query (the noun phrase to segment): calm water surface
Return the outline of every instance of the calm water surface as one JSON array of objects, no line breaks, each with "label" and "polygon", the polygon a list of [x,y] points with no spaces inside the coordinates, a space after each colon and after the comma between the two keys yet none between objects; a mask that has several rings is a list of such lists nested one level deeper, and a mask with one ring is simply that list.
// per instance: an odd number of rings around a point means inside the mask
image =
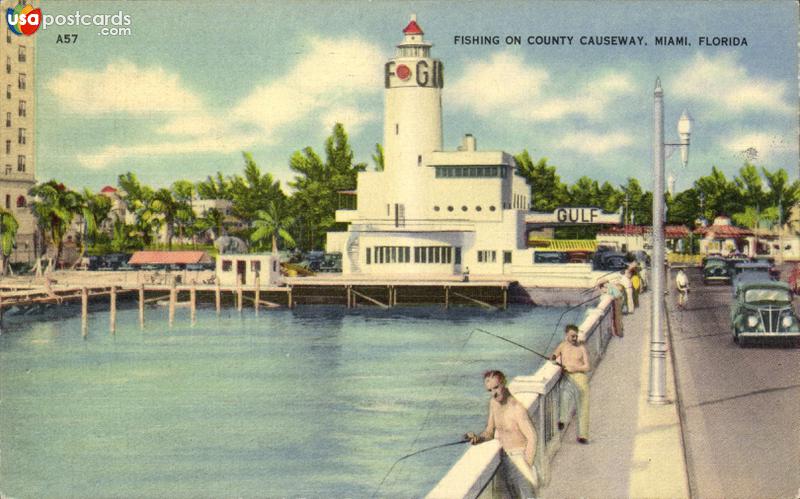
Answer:
[{"label": "calm water surface", "polygon": [[[544,352],[560,341],[564,323],[582,318],[582,310],[568,312],[555,335],[554,329],[564,309],[516,307],[504,312],[484,312],[476,309],[400,308],[387,311],[315,307],[238,314],[227,310],[219,319],[213,310],[198,310],[198,322],[191,327],[187,310],[179,310],[174,327],[168,328],[163,307],[148,309],[146,329],[140,331],[136,309],[119,311],[116,335],[109,335],[107,312],[91,314],[87,339],[81,338],[79,317],[20,324],[9,323],[0,339],[0,494],[15,497],[370,497],[398,457],[430,446],[457,440],[467,430],[481,430],[485,422],[487,401],[480,375],[484,369],[501,368],[509,375],[530,374],[541,362],[533,355],[508,343],[471,331],[480,327]],[[400,462],[386,479],[378,495],[396,497],[424,496],[466,449],[460,445],[424,453]]]}]

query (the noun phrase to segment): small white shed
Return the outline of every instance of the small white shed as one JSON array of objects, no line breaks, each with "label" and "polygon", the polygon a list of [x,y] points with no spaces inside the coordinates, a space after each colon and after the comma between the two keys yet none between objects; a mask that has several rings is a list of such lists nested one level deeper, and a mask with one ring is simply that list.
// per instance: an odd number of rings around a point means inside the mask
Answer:
[{"label": "small white shed", "polygon": [[261,286],[273,286],[281,284],[281,271],[279,258],[271,254],[222,254],[217,256],[216,265],[216,276],[221,285],[237,285],[237,279],[241,279],[241,283],[248,286],[254,285],[257,277]]}]

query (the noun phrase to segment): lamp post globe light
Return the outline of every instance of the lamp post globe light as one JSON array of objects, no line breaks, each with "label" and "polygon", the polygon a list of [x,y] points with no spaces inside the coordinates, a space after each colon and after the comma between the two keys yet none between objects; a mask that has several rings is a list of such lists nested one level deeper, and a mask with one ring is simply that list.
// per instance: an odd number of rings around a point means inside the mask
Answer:
[{"label": "lamp post globe light", "polygon": [[665,210],[664,193],[665,153],[666,146],[680,147],[683,166],[687,167],[692,120],[685,110],[678,121],[678,131],[680,142],[675,144],[665,144],[664,139],[664,123],[663,90],[661,86],[660,78],[656,78],[654,94],[654,122],[653,217],[652,221],[654,270],[652,292],[649,382],[648,389],[648,402],[652,404],[665,404],[670,403],[666,396],[666,341],[663,326],[666,283],[665,274],[665,245],[664,230]]}]

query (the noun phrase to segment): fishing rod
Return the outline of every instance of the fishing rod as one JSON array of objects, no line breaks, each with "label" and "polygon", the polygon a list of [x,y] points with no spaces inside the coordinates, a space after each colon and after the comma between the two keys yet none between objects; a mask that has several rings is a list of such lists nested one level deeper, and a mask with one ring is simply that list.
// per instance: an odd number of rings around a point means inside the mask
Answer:
[{"label": "fishing rod", "polygon": [[504,337],[487,331],[476,327],[475,331],[477,331],[510,343],[526,350],[546,360],[550,360],[550,358],[528,347]]},{"label": "fishing rod", "polygon": [[425,448],[408,454],[401,457],[394,462],[385,475],[371,496],[373,499],[377,494],[385,481],[399,462],[411,457],[433,450],[437,449],[462,444],[471,441],[463,436],[460,440],[437,445]]}]

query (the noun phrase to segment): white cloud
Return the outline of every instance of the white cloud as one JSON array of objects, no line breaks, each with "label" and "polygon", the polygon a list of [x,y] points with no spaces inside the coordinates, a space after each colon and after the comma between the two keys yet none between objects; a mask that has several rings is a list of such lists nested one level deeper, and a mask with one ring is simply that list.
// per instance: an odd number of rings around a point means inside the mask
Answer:
[{"label": "white cloud", "polygon": [[460,79],[455,82],[449,90],[457,105],[471,109],[481,116],[502,115],[533,122],[558,120],[570,116],[581,116],[592,119],[597,119],[603,116],[610,104],[619,97],[631,94],[635,88],[629,76],[622,73],[606,73],[591,79],[588,83],[564,96],[562,88],[565,83],[554,79],[546,69],[527,65],[520,56],[504,53],[493,54],[489,61],[477,61],[468,65]]},{"label": "white cloud", "polygon": [[[103,71],[64,70],[46,86],[67,110],[92,115],[115,112],[136,115],[157,115],[158,121],[151,124],[151,131],[159,138],[151,142],[129,145],[111,144],[97,151],[78,155],[78,161],[84,168],[99,169],[130,158],[205,153],[230,153],[255,146],[274,142],[276,134],[314,116],[314,126],[325,126],[328,131],[337,122],[345,123],[349,134],[355,134],[367,123],[375,119],[377,114],[359,109],[358,100],[366,94],[379,92],[383,89],[381,61],[385,58],[375,46],[357,39],[316,39],[310,39],[310,50],[301,56],[285,75],[260,86],[234,106],[232,112],[219,112],[204,105],[201,99],[183,86],[178,75],[171,74],[161,68],[142,68],[126,61],[111,63]],[[255,124],[260,133],[241,133],[241,129],[252,129]]]},{"label": "white cloud", "polygon": [[742,160],[748,160],[754,163],[759,164],[774,159],[782,154],[796,152],[796,143],[786,138],[782,133],[776,132],[742,132],[720,141],[723,148]]},{"label": "white cloud", "polygon": [[70,112],[93,115],[120,112],[138,115],[157,113],[175,113],[199,110],[202,106],[200,98],[184,87],[179,77],[159,67],[141,68],[130,62],[122,60],[110,63],[102,70],[97,72],[74,69],[64,69],[45,85],[58,99],[61,105]]},{"label": "white cloud", "polygon": [[282,127],[291,125],[312,115],[329,114],[332,109],[356,107],[359,96],[382,91],[381,62],[384,58],[377,46],[355,39],[324,39],[316,38],[311,40],[311,50],[301,58],[285,76],[257,87],[253,92],[234,108],[232,114],[239,120],[256,124],[267,134],[273,134]]},{"label": "white cloud", "polygon": [[633,138],[630,134],[618,131],[606,134],[598,134],[591,132],[577,132],[563,136],[557,144],[561,148],[575,151],[581,154],[592,155],[606,154],[606,153],[631,146],[634,142]]},{"label": "white cloud", "polygon": [[184,155],[203,153],[215,153],[224,154],[237,152],[251,147],[258,142],[258,137],[252,136],[225,135],[220,137],[207,137],[177,142],[148,143],[128,146],[110,145],[97,152],[85,154],[79,154],[77,158],[80,165],[89,169],[98,170],[123,160],[134,157],[142,157]]},{"label": "white cloud", "polygon": [[378,113],[367,111],[351,106],[343,106],[341,107],[332,107],[325,111],[320,117],[321,123],[324,128],[326,136],[337,122],[343,124],[347,132],[352,135],[358,134],[367,123],[374,121],[378,119]]},{"label": "white cloud", "polygon": [[697,101],[707,103],[719,108],[720,113],[741,113],[749,110],[778,113],[786,113],[793,112],[792,108],[787,102],[787,85],[783,82],[775,81],[750,75],[745,67],[739,64],[735,54],[722,54],[715,58],[698,53],[688,65],[676,77],[672,86],[678,96]]}]

